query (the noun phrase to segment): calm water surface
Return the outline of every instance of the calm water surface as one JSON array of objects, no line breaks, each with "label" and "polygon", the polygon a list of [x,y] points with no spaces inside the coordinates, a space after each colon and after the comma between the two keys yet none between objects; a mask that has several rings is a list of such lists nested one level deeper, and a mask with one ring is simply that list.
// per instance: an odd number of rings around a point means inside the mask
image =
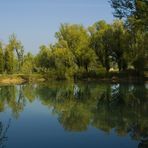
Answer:
[{"label": "calm water surface", "polygon": [[0,148],[148,148],[148,84],[110,84],[88,83],[79,83],[57,82],[52,82],[47,84],[29,84],[13,86],[0,86]]}]

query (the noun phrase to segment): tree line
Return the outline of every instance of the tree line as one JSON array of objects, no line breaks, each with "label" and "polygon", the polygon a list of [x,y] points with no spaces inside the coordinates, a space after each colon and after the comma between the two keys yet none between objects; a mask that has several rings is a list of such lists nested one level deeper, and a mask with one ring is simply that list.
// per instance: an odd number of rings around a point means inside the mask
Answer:
[{"label": "tree line", "polygon": [[24,73],[29,74],[34,72],[48,74],[48,76],[53,77],[57,79],[66,79],[74,77],[92,74],[96,74],[105,70],[107,73],[112,70],[121,72],[131,69],[142,76],[147,66],[148,46],[148,10],[147,12],[148,2],[145,0],[120,0],[122,1],[115,0],[111,0],[110,3],[114,10],[114,16],[118,18],[111,23],[112,24],[107,23],[103,20],[97,22],[87,28],[82,25],[76,24],[61,24],[59,31],[55,33],[56,42],[53,44],[40,46],[40,50],[37,55],[33,55],[30,53],[24,53],[24,49],[22,43],[18,40],[14,34],[10,36],[8,45],[5,45],[0,41],[0,73],[12,74],[15,73]]}]

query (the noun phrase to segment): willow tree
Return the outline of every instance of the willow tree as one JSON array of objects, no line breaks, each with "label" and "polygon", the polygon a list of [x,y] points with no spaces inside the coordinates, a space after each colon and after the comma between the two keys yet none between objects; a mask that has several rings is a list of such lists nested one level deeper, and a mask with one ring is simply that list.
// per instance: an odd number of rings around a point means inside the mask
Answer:
[{"label": "willow tree", "polygon": [[115,20],[111,26],[112,28],[112,41],[111,45],[112,43],[111,49],[112,47],[112,56],[115,60],[118,66],[119,71],[124,70],[128,69],[127,68],[127,64],[128,65],[126,60],[125,57],[125,52],[128,50],[126,50],[128,47],[126,40],[127,41],[126,37],[127,39],[127,30],[125,29],[123,21],[119,20]]},{"label": "willow tree", "polygon": [[23,63],[23,58],[24,50],[21,42],[18,40],[17,39],[15,35],[16,34],[12,34],[9,38],[9,46],[8,46],[13,53],[15,51],[17,56],[18,62],[18,71],[20,71],[20,69]]},{"label": "willow tree", "polygon": [[93,25],[89,27],[90,36],[91,40],[90,43],[90,47],[95,51],[99,61],[101,62],[102,66],[106,68],[106,71],[109,71],[110,67],[110,61],[111,49],[112,37],[111,26],[104,21],[100,21],[98,22],[97,22]]},{"label": "willow tree", "polygon": [[62,43],[62,45],[68,46],[65,48],[67,48],[71,51],[75,58],[75,62],[79,68],[84,68],[87,72],[91,63],[95,62],[96,56],[95,57],[95,52],[89,46],[90,40],[89,35],[86,29],[81,25],[73,24],[74,25],[66,24],[62,24],[60,28],[59,32],[56,33],[56,38],[58,39],[58,43]]}]

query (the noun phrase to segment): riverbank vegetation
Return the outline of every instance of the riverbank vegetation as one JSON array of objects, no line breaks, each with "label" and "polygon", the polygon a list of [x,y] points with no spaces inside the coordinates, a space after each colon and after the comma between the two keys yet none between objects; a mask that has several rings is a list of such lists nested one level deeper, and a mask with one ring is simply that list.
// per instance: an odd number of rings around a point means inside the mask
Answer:
[{"label": "riverbank vegetation", "polygon": [[55,33],[56,41],[54,44],[45,45],[41,45],[39,53],[37,55],[33,55],[30,53],[26,53],[22,44],[16,37],[14,34],[10,36],[8,44],[4,44],[3,42],[0,42],[0,75],[22,74],[27,75],[35,74],[39,74],[43,75],[47,79],[83,79],[90,78],[94,79],[113,78],[117,77],[120,78],[134,77],[138,77],[142,78],[147,75],[148,41],[148,10],[147,12],[148,2],[145,0],[142,1],[138,0],[136,2],[133,0],[130,1],[124,0],[119,1],[115,0],[111,0],[110,3],[114,10],[114,16],[117,17],[111,24],[109,24],[103,20],[94,23],[93,25],[86,28],[82,25],[76,24],[61,24],[59,31]]}]

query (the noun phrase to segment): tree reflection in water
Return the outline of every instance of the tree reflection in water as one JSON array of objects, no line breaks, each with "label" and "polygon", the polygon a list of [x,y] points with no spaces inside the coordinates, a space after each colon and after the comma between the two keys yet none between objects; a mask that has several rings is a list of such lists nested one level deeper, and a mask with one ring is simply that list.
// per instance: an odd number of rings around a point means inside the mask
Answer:
[{"label": "tree reflection in water", "polygon": [[4,86],[0,88],[0,112],[4,111],[6,106],[12,109],[13,114],[18,118],[20,113],[22,112],[27,101],[32,103],[37,97],[43,105],[53,109],[53,114],[58,114],[58,119],[61,124],[65,130],[78,132],[87,130],[88,126],[90,125],[103,131],[109,133],[113,128],[119,136],[123,136],[130,135],[132,139],[139,141],[139,148],[144,148],[148,147],[148,119],[147,115],[148,111],[148,96],[147,89],[145,84],[140,84],[136,85],[132,84],[98,84],[90,83],[84,84],[80,83],[76,84],[72,83],[55,82],[48,84],[33,85],[11,86]]},{"label": "tree reflection in water", "polygon": [[4,148],[6,145],[7,139],[8,141],[7,132],[8,131],[10,124],[11,121],[10,118],[6,126],[4,126],[4,125],[0,120],[0,148]]}]

